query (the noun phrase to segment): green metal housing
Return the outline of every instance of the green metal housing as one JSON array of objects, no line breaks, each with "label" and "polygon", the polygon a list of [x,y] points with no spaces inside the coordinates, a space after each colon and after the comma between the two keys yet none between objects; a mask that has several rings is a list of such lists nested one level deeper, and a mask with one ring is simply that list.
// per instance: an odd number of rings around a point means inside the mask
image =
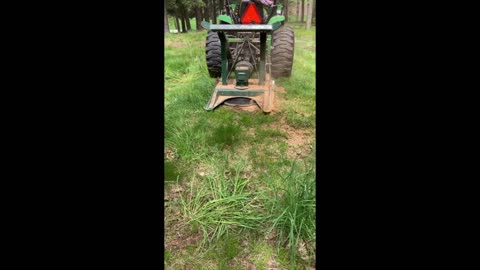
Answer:
[{"label": "green metal housing", "polygon": [[277,16],[273,16],[268,22],[268,24],[273,24],[278,22],[282,22],[285,21],[285,16],[281,15],[275,15]]},{"label": "green metal housing", "polygon": [[229,24],[233,24],[233,22],[230,16],[226,15],[219,15],[217,18],[218,21],[223,22]]}]

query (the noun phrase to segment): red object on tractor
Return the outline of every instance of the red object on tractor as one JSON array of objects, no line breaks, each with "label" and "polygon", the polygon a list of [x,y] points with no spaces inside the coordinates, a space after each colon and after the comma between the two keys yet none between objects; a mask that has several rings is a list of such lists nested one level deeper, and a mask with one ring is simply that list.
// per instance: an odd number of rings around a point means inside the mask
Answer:
[{"label": "red object on tractor", "polygon": [[242,24],[249,24],[253,22],[257,24],[259,24],[263,21],[262,20],[258,11],[257,8],[254,3],[249,3],[246,8],[242,15],[241,20]]}]

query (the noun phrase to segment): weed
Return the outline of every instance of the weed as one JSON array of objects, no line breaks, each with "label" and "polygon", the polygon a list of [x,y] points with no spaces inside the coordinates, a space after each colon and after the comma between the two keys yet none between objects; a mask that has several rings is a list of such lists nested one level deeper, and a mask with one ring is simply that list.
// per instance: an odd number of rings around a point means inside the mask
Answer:
[{"label": "weed", "polygon": [[202,244],[211,243],[215,240],[219,239],[230,231],[237,229],[244,231],[259,229],[267,218],[261,208],[262,204],[260,200],[261,195],[256,192],[252,192],[247,190],[248,179],[242,179],[241,174],[246,163],[242,162],[236,164],[231,172],[225,165],[215,175],[205,177],[203,185],[194,190],[192,185],[188,198],[182,198],[183,209],[184,215],[188,217],[190,224],[196,224],[203,232],[204,237]]},{"label": "weed", "polygon": [[[285,175],[280,175],[285,187],[279,188],[275,188],[277,196],[268,202],[275,217],[270,230],[276,229],[279,233],[280,244],[285,244],[290,250],[290,261],[294,263],[294,258],[297,252],[300,242],[311,243],[315,242],[315,176],[314,165],[305,163],[305,167],[303,172],[297,168],[294,162],[289,173]],[[314,246],[309,246],[310,250],[312,250]]]},{"label": "weed", "polygon": [[177,165],[174,162],[166,160],[164,162],[164,182],[168,184],[175,183],[182,179],[182,175],[183,175],[182,171],[178,169]]}]

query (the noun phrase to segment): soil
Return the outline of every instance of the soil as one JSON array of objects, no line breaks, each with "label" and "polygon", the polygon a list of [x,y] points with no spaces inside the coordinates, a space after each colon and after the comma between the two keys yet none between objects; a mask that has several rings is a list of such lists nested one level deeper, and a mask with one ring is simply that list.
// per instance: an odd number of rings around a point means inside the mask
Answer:
[{"label": "soil", "polygon": [[180,198],[181,193],[184,192],[185,189],[186,188],[179,184],[173,184],[172,186],[168,188],[168,193],[166,189],[164,195],[164,201],[168,201],[175,200],[179,198]]},{"label": "soil", "polygon": [[187,229],[184,222],[178,220],[171,223],[166,226],[165,238],[164,242],[165,250],[169,250],[171,251],[184,249],[188,246],[195,246],[202,241],[203,236],[200,232],[196,233],[191,232],[186,234]]},{"label": "soil", "polygon": [[285,116],[280,120],[280,124],[276,123],[275,124],[271,124],[267,127],[274,129],[276,128],[286,133],[287,135],[287,143],[289,147],[287,151],[287,156],[290,158],[302,158],[310,154],[313,148],[311,144],[314,137],[312,133],[309,131],[291,127],[286,122]]},{"label": "soil", "polygon": [[308,155],[313,150],[311,145],[312,135],[303,130],[299,129],[295,129],[285,124],[279,128],[288,134],[287,144],[288,142],[289,148],[287,154],[289,158],[296,158],[294,157],[302,158]]},{"label": "soil", "polygon": [[164,159],[171,160],[173,160],[175,157],[175,152],[167,147],[165,147],[164,150]]},{"label": "soil", "polygon": [[285,88],[278,86],[276,86],[276,90],[274,102],[273,108],[271,114],[275,114],[276,112],[280,111],[283,100],[283,95],[286,93]]},{"label": "soil", "polygon": [[277,262],[276,261],[274,257],[271,257],[268,262],[268,264],[267,269],[270,270],[280,270],[280,269]]},{"label": "soil", "polygon": [[[288,138],[287,141],[289,148],[286,155],[290,158],[303,158],[312,152],[312,148],[311,143],[314,134],[308,131],[291,127],[286,122],[285,116],[280,120],[280,124],[276,123],[272,123],[267,127],[273,129],[278,129],[286,133]],[[276,86],[276,92],[275,96],[273,109],[270,114],[274,114],[279,112],[281,110],[284,99],[284,94],[286,93],[285,88]],[[260,107],[255,104],[251,106],[236,107],[221,105],[231,110],[240,111],[253,112],[257,112],[261,111]],[[253,135],[255,129],[250,129],[252,130],[247,131],[247,134]]]}]

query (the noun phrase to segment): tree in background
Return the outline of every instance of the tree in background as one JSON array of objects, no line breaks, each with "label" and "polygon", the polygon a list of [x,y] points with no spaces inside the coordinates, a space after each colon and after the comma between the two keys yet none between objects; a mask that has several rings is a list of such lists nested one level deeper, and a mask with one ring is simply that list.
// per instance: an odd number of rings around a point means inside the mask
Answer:
[{"label": "tree in background", "polygon": [[203,20],[204,20],[210,23],[211,21],[210,22],[210,17],[208,11],[208,0],[203,0],[204,5],[203,12]]},{"label": "tree in background", "polygon": [[203,0],[194,0],[194,5],[193,5],[195,12],[196,23],[196,27],[197,31],[201,31],[202,30],[201,23],[203,16],[202,12],[204,7],[206,6]]},{"label": "tree in background", "polygon": [[168,19],[167,14],[166,4],[165,6],[164,4],[164,31],[165,33],[169,33],[170,32],[169,27]]},{"label": "tree in background", "polygon": [[217,21],[216,16],[217,18],[216,5],[215,0],[211,0],[212,14],[212,18],[213,24],[217,24]]},{"label": "tree in background", "polygon": [[312,21],[314,17],[315,19],[316,17],[316,1],[313,1],[313,5],[312,16]]},{"label": "tree in background", "polygon": [[301,22],[304,22],[304,8],[305,0],[301,0]]},{"label": "tree in background", "polygon": [[174,16],[180,20],[181,24],[181,32],[186,32],[193,29],[189,19],[195,18],[195,27],[197,31],[202,31],[201,22],[204,20],[210,23],[217,23],[217,16],[222,13],[223,7],[223,0],[166,0],[167,6],[167,11],[169,15]]},{"label": "tree in background", "polygon": [[179,32],[181,32],[179,19],[180,16],[178,11],[179,7],[178,8],[179,1],[177,0],[166,0],[165,3],[166,11],[167,9],[167,14],[173,17],[176,30]]},{"label": "tree in background", "polygon": [[307,16],[306,29],[309,30],[311,28],[312,22],[313,9],[313,5],[312,0],[307,0]]},{"label": "tree in background", "polygon": [[284,3],[283,2],[284,7],[284,11],[283,13],[285,17],[285,22],[288,22],[289,8],[290,1],[289,0],[285,0],[283,1]]},{"label": "tree in background", "polygon": [[[312,0],[290,0],[288,1],[292,3],[294,9],[296,9],[291,13],[296,16],[296,20],[294,21],[298,22],[305,23],[306,29],[310,29],[313,24],[314,26],[315,11],[316,5],[316,1]],[[306,7],[305,5],[305,1],[306,1]],[[306,19],[305,21],[305,17],[306,15]]]},{"label": "tree in background", "polygon": [[[185,33],[192,30],[192,26],[190,22],[191,17],[196,19],[195,27],[198,32],[204,30],[201,26],[201,21],[205,20],[210,23],[217,23],[217,16],[221,14],[224,9],[223,4],[223,0],[165,0],[164,20],[165,22],[164,31],[168,33],[171,29],[168,24],[168,17],[172,18],[175,29],[179,32]],[[284,10],[285,21],[289,22],[289,13],[292,12],[292,16],[296,14],[296,21],[305,22],[307,29],[310,29],[315,17],[315,1],[311,0],[307,0],[307,11],[305,8],[305,0],[279,0],[278,2],[283,4]],[[305,21],[305,12],[307,16],[307,21]],[[294,10],[296,6],[296,11],[291,9],[292,5]],[[232,4],[237,1],[231,0]]]},{"label": "tree in background", "polygon": [[300,16],[300,1],[298,0],[296,0],[297,5],[296,8],[296,20],[298,23]]}]

